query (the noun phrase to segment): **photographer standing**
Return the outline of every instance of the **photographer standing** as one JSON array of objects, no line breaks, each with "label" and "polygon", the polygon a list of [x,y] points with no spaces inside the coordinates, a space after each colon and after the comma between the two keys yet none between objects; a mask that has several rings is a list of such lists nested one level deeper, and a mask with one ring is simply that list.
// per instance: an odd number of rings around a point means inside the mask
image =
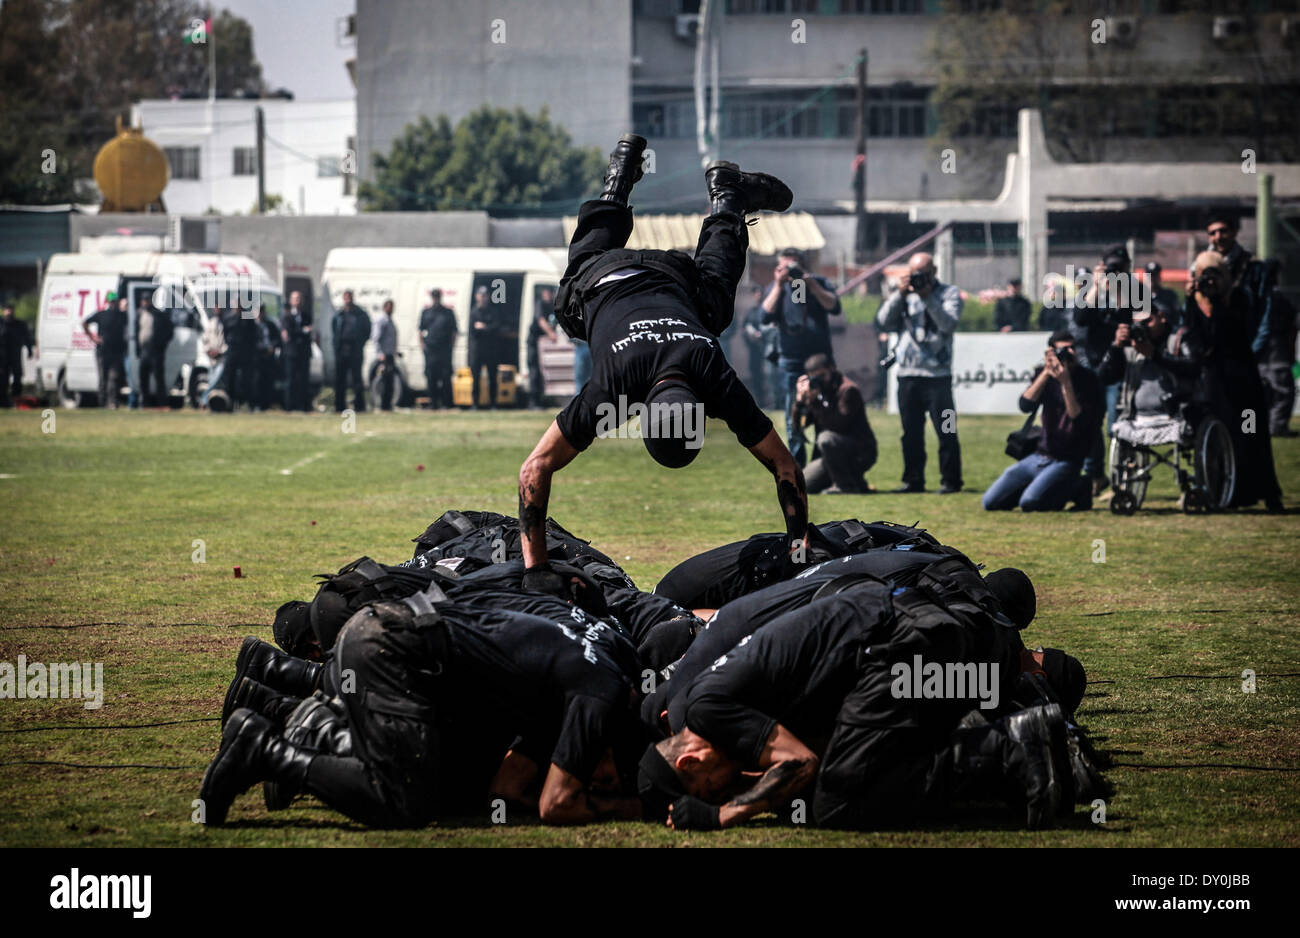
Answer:
[{"label": "photographer standing", "polygon": [[805,479],[808,495],[825,491],[829,494],[863,494],[874,491],[865,478],[865,473],[876,463],[878,448],[867,417],[864,399],[860,388],[835,368],[829,356],[817,353],[805,362],[806,373],[798,379],[796,387],[795,425],[801,437],[805,426],[812,425],[815,430],[814,458],[806,468]]},{"label": "photographer standing", "polygon": [[1037,450],[1005,470],[983,496],[983,507],[987,510],[1010,510],[1018,505],[1024,511],[1060,511],[1073,500],[1078,511],[1092,508],[1092,494],[1089,481],[1082,473],[1083,464],[1100,429],[1102,413],[1102,395],[1097,377],[1077,361],[1074,352],[1074,338],[1069,332],[1058,331],[1050,337],[1044,360],[1018,403],[1022,412],[1031,413],[1042,404],[1042,434]]},{"label": "photographer standing", "polygon": [[804,372],[804,363],[809,356],[819,354],[832,355],[828,317],[842,313],[840,302],[826,278],[805,273],[803,254],[796,249],[788,248],[782,251],[773,275],[773,283],[762,303],[765,323],[775,324],[777,328],[777,362],[785,384],[783,395],[778,392],[786,413],[788,447],[797,464],[802,468],[808,459],[802,433],[795,429],[793,414],[797,382]]},{"label": "photographer standing", "polygon": [[[1076,294],[1073,318],[1075,327],[1082,332],[1081,362],[1096,374],[1120,324],[1131,324],[1137,298],[1130,257],[1124,245],[1115,245],[1104,254],[1102,262],[1093,268],[1091,284],[1087,290]],[[1106,473],[1105,440],[1099,429],[1093,448],[1084,466],[1084,471],[1092,480],[1092,493],[1094,497],[1104,491],[1109,484]],[[1104,385],[1108,422],[1114,424],[1119,390],[1118,383]]]},{"label": "photographer standing", "polygon": [[1184,327],[1175,346],[1179,356],[1201,367],[1197,387],[1200,398],[1220,416],[1232,435],[1239,475],[1233,501],[1234,507],[1247,507],[1263,499],[1270,512],[1283,511],[1280,488],[1276,475],[1269,431],[1267,401],[1252,349],[1251,300],[1245,291],[1233,285],[1231,270],[1223,256],[1210,250],[1196,256],[1184,311]]},{"label": "photographer standing", "polygon": [[960,447],[956,431],[951,369],[954,335],[964,305],[959,288],[938,281],[932,255],[921,251],[910,258],[909,271],[899,278],[898,288],[882,305],[876,320],[878,329],[901,334],[893,356],[898,366],[898,404],[902,426],[903,484],[895,493],[925,492],[925,421],[927,412],[939,438],[940,494],[959,492],[963,484]]}]

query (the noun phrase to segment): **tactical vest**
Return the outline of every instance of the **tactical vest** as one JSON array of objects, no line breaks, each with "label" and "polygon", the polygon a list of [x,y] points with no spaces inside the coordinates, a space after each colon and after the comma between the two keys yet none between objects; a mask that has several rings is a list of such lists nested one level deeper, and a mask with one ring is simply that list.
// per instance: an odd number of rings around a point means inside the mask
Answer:
[{"label": "tactical vest", "polygon": [[587,297],[599,281],[608,274],[625,267],[641,267],[651,269],[668,276],[679,285],[694,305],[698,295],[698,270],[691,256],[681,251],[637,250],[622,248],[601,252],[582,264],[576,274],[562,282],[555,297],[554,310],[557,320],[571,339],[588,341],[588,324],[585,306]]}]

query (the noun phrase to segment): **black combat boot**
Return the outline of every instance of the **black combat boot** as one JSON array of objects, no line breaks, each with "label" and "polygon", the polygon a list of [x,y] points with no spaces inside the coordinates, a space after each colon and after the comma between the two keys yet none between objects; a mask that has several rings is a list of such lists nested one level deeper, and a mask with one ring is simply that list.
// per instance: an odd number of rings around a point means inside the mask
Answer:
[{"label": "black combat boot", "polygon": [[200,791],[206,823],[215,826],[224,824],[229,809],[235,798],[257,782],[272,779],[280,780],[295,790],[301,790],[316,752],[292,745],[277,733],[273,723],[249,709],[239,709],[234,712],[223,730],[220,750],[205,773]]},{"label": "black combat boot", "polygon": [[[1003,800],[1025,805],[1027,827],[1034,829],[1053,825],[1058,814],[1072,809],[1072,798],[1066,798],[1054,750],[1054,735],[1049,707],[1035,707],[1017,713],[991,724],[964,726],[953,732],[949,748],[942,757],[947,763],[949,797],[954,799]],[[1055,720],[1063,726],[1058,707]]]},{"label": "black combat boot", "polygon": [[229,714],[240,708],[248,708],[266,717],[278,726],[283,725],[286,719],[301,702],[301,698],[291,695],[283,694],[250,678],[246,677],[240,680],[232,696],[228,692],[228,700],[223,706],[223,725]]},{"label": "black combat boot", "polygon": [[223,725],[235,708],[234,699],[243,678],[248,677],[276,691],[302,698],[309,697],[319,686],[325,665],[291,656],[272,645],[249,635],[244,641],[237,657],[235,677],[227,691],[222,714]]},{"label": "black combat boot", "polygon": [[629,133],[622,136],[611,153],[609,163],[604,177],[602,191],[598,197],[599,200],[613,202],[624,207],[628,207],[628,199],[633,187],[643,176],[643,168],[642,163],[647,142],[645,138],[638,135]]},{"label": "black combat boot", "polygon": [[[343,715],[333,708],[320,692],[300,702],[287,719],[283,735],[287,743],[323,754],[344,757],[351,756],[353,752],[350,728]],[[301,790],[301,781],[296,787],[291,779],[269,779],[264,782],[263,790],[266,807],[271,811],[287,809]]]},{"label": "black combat boot", "polygon": [[782,212],[790,207],[793,197],[791,190],[780,180],[770,174],[742,172],[736,163],[725,161],[713,161],[705,171],[707,185],[711,203],[711,213],[731,212],[743,218],[746,214],[761,211],[773,211]]}]

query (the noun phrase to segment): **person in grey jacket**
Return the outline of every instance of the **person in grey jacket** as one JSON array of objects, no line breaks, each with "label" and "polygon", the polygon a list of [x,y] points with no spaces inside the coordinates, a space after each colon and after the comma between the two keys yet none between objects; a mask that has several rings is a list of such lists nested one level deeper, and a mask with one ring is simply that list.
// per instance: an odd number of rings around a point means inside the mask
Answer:
[{"label": "person in grey jacket", "polygon": [[375,345],[380,387],[380,410],[391,411],[393,407],[393,396],[396,371],[397,331],[392,318],[394,303],[391,299],[384,301],[381,316],[377,318],[374,324],[371,338]]},{"label": "person in grey jacket", "polygon": [[908,272],[899,278],[898,287],[881,306],[876,321],[878,329],[900,334],[895,353],[898,371],[898,404],[902,426],[903,484],[895,493],[925,492],[925,421],[927,413],[939,438],[940,495],[961,491],[963,482],[952,387],[952,360],[953,338],[964,304],[958,287],[938,282],[932,254],[921,252],[910,257]]}]

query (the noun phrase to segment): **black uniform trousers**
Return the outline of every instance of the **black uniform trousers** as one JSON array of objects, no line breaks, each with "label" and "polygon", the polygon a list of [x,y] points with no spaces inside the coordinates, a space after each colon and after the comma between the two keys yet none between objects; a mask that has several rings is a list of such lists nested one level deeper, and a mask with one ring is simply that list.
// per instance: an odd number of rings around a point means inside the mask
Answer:
[{"label": "black uniform trousers", "polygon": [[[748,242],[747,228],[742,217],[731,213],[720,213],[707,216],[702,223],[694,259],[697,279],[693,285],[696,296],[696,314],[712,333],[719,336],[729,327],[734,316],[735,290],[744,272]],[[580,207],[577,225],[569,246],[568,265],[561,286],[575,277],[582,265],[596,254],[625,247],[633,226],[632,209],[607,201],[589,200]]]},{"label": "black uniform trousers", "polygon": [[354,819],[375,827],[421,827],[437,816],[437,775],[439,744],[435,702],[427,691],[429,660],[425,630],[389,628],[369,609],[353,617],[340,633],[329,668],[328,683],[337,690],[347,712],[353,746],[353,756],[319,755],[313,760],[307,778],[307,789],[333,808]]},{"label": "black uniform trousers", "polygon": [[22,361],[20,352],[18,357],[12,359],[6,358],[0,358],[0,406],[12,406],[13,402],[21,395],[22,387]]},{"label": "black uniform trousers", "polygon": [[833,485],[842,492],[859,493],[868,491],[864,475],[875,464],[877,457],[877,445],[873,432],[861,438],[829,430],[822,430],[817,435],[815,445],[818,456],[810,462],[805,470],[806,489],[809,495],[824,491]]},{"label": "black uniform trousers", "polygon": [[814,796],[813,818],[819,826],[858,829],[895,825],[918,815],[935,813],[943,807],[947,795],[946,752],[951,735],[964,713],[979,706],[979,699],[911,699],[894,694],[896,661],[913,667],[918,654],[924,664],[971,663],[998,664],[995,679],[1006,677],[1009,642],[999,644],[992,634],[980,634],[980,629],[1002,628],[987,622],[981,626],[910,593],[911,598],[894,596],[894,628],[886,640],[877,634],[860,655],[858,681],[844,700],[822,760]]},{"label": "black uniform trousers", "polygon": [[336,353],[335,376],[335,411],[340,412],[346,409],[347,390],[351,388],[353,392],[354,410],[358,413],[364,412],[366,408],[365,388],[362,375],[363,365],[363,349],[346,346],[341,346]]},{"label": "black uniform trousers", "polygon": [[430,400],[430,406],[436,409],[450,408],[453,404],[452,383],[452,351],[449,345],[444,348],[424,348],[424,369],[428,396]]},{"label": "black uniform trousers", "polygon": [[116,408],[121,387],[126,383],[125,370],[125,351],[105,351],[101,344],[96,349],[99,377],[99,399],[101,407]]},{"label": "black uniform trousers", "polygon": [[[956,419],[951,377],[917,377],[898,378],[898,402],[902,431],[901,441],[904,465],[902,481],[906,486],[924,487],[927,456],[925,448],[925,423],[927,414],[938,436],[940,478],[942,483],[958,490],[963,484],[960,447],[956,431]],[[945,432],[945,426],[951,427],[951,432]]]},{"label": "black uniform trousers", "polygon": [[[146,402],[151,402],[156,406],[164,406],[168,404],[169,398],[166,385],[165,368],[165,359],[166,347],[160,348],[151,345],[142,347],[139,364],[141,393]],[[155,387],[151,395],[151,382]]]},{"label": "black uniform trousers", "polygon": [[496,408],[498,392],[498,365],[506,359],[502,350],[505,340],[493,335],[471,335],[469,342],[469,365],[472,375],[472,407],[480,407],[480,392],[481,370],[487,368],[488,392],[487,407]]},{"label": "black uniform trousers", "polygon": [[283,346],[282,361],[284,372],[284,406],[286,411],[310,411],[310,346],[306,343],[298,344],[290,343]]}]

